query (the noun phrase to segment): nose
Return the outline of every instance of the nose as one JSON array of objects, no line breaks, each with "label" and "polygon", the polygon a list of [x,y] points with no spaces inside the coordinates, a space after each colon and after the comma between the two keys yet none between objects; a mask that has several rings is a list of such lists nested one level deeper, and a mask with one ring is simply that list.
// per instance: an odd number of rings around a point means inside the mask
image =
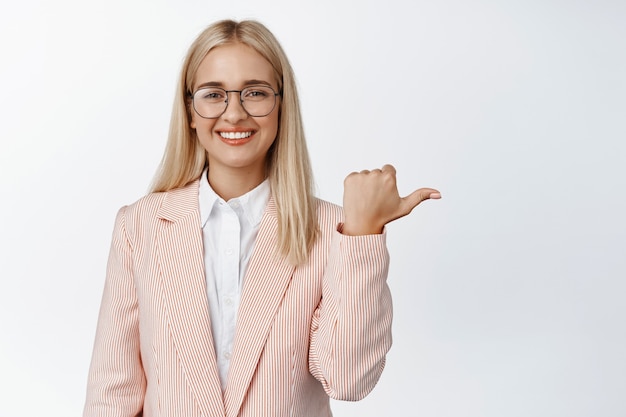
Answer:
[{"label": "nose", "polygon": [[222,116],[224,120],[232,124],[235,124],[239,121],[246,119],[248,116],[248,114],[243,107],[241,100],[240,91],[230,91],[226,93],[230,96],[229,97],[226,104],[226,108]]}]

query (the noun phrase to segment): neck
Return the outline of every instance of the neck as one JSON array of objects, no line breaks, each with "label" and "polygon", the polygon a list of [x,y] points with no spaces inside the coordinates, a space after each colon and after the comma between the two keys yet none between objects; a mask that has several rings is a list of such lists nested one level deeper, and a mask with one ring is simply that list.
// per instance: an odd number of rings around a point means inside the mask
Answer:
[{"label": "neck", "polygon": [[226,201],[240,196],[252,190],[265,180],[265,171],[251,172],[242,172],[239,170],[212,170],[209,165],[208,176],[208,181],[212,188],[220,197]]}]

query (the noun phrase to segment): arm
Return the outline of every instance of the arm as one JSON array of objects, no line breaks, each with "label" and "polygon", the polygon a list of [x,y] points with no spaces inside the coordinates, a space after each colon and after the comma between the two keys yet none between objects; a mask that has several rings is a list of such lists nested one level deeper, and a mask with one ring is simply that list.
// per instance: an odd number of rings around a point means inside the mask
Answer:
[{"label": "arm", "polygon": [[347,236],[335,232],[332,238],[329,259],[323,279],[322,300],[313,317],[309,362],[310,372],[320,381],[330,398],[346,400],[360,400],[373,389],[383,370],[386,354],[391,346],[392,305],[389,289],[386,283],[389,259],[385,244],[385,235]]},{"label": "arm", "polygon": [[427,199],[437,199],[442,197],[437,190],[429,188],[418,189],[402,199],[397,190],[395,168],[386,164],[382,169],[349,174],[344,183],[344,206],[345,222],[333,237],[328,263],[323,278],[322,301],[315,312],[312,323],[309,365],[310,372],[321,382],[329,396],[336,399],[357,400],[368,394],[377,382],[384,366],[385,356],[391,345],[391,326],[392,310],[390,293],[386,283],[389,260],[384,241],[384,225],[410,213],[418,204]]},{"label": "arm", "polygon": [[117,215],[107,269],[105,286],[100,311],[92,360],[88,379],[86,403],[84,410],[84,417],[128,417],[141,416],[146,383],[141,361],[139,335],[138,302],[133,281],[132,260],[132,248],[126,232],[125,213],[126,208],[122,208]]}]

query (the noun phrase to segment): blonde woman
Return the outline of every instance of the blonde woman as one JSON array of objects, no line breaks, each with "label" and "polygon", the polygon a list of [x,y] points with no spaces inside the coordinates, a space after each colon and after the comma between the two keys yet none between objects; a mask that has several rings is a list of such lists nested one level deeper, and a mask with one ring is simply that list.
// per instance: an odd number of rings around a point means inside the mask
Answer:
[{"label": "blonde woman", "polygon": [[292,69],[276,38],[256,21],[219,21],[203,31],[189,49],[178,83],[167,148],[151,193],[119,211],[115,226],[88,385],[84,416],[238,417],[331,416],[329,398],[358,401],[370,392],[380,377],[391,342],[392,305],[386,281],[388,265],[384,225],[408,213],[423,200],[441,197],[435,189],[423,188],[402,199],[398,194],[393,166],[350,174],[344,181],[344,209],[313,197],[312,178]]}]

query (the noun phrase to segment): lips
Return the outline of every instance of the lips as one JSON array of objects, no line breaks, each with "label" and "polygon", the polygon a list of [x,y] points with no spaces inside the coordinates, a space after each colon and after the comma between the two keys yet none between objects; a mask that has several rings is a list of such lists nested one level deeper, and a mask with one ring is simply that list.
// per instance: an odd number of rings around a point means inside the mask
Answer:
[{"label": "lips", "polygon": [[220,138],[222,142],[228,145],[236,146],[243,145],[247,143],[252,140],[256,131],[254,130],[240,130],[236,131],[219,131],[218,133]]}]

